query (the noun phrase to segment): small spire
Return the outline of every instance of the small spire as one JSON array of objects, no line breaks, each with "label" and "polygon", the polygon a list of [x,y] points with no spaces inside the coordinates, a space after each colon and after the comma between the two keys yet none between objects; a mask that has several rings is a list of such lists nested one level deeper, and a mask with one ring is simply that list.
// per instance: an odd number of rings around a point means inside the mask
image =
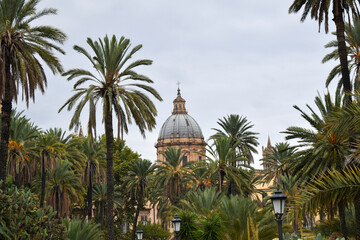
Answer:
[{"label": "small spire", "polygon": [[80,137],[84,137],[82,126],[80,125],[79,135]]},{"label": "small spire", "polygon": [[268,136],[267,148],[271,148],[272,146],[271,145],[270,136]]}]

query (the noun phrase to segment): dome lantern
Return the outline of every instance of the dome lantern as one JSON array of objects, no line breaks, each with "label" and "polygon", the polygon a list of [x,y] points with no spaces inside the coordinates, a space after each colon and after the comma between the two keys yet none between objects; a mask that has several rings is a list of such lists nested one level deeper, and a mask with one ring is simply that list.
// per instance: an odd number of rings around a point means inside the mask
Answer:
[{"label": "dome lantern", "polygon": [[171,113],[176,114],[186,114],[187,112],[185,106],[185,102],[186,102],[181,96],[180,90],[178,87],[178,91],[177,96],[174,100],[173,103],[174,105],[173,112]]}]

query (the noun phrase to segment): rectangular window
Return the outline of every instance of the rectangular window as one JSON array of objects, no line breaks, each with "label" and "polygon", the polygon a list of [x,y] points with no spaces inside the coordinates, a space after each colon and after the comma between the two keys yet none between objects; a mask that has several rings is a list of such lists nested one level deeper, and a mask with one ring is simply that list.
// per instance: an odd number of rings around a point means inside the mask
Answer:
[{"label": "rectangular window", "polygon": [[182,162],[184,166],[187,162],[187,156],[183,156],[182,161]]}]

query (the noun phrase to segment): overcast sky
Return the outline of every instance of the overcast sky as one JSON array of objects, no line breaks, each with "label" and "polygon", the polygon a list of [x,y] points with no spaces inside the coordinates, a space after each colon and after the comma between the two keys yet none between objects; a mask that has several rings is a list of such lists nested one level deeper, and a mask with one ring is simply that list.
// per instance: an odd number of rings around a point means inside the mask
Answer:
[{"label": "overcast sky", "polygon": [[[78,68],[93,69],[85,57],[75,52],[72,48],[75,43],[88,49],[86,38],[98,39],[108,35],[124,36],[130,39],[133,45],[143,44],[143,48],[133,57],[152,59],[154,64],[137,70],[153,79],[155,88],[163,98],[163,102],[155,102],[158,111],[157,126],[153,132],[148,132],[146,139],[142,138],[136,127],[132,127],[125,138],[128,145],[147,159],[156,160],[156,149],[154,148],[160,128],[172,111],[172,102],[176,95],[177,83],[179,80],[182,96],[186,101],[188,113],[199,123],[206,139],[215,132],[211,128],[217,127],[217,120],[229,114],[238,114],[244,116],[254,124],[253,131],[258,132],[260,147],[266,145],[269,135],[273,144],[284,140],[284,134],[279,133],[290,126],[306,126],[305,122],[292,106],[296,104],[306,110],[306,104],[314,106],[313,101],[318,92],[325,93],[325,78],[335,63],[321,64],[321,60],[328,51],[322,46],[335,38],[330,34],[325,34],[322,28],[319,34],[317,22],[307,19],[304,23],[300,23],[300,14],[288,14],[288,9],[292,1],[274,0],[243,1],[235,0],[220,1],[216,0],[170,0],[42,0],[40,7],[52,7],[58,9],[58,15],[43,17],[38,23],[58,27],[68,35],[68,39],[63,47],[66,52],[65,56],[59,56],[65,69]],[[41,128],[60,127],[67,130],[73,112],[64,111],[58,114],[58,110],[72,94],[73,83],[60,76],[54,76],[48,71],[48,87],[44,95],[37,94],[35,102],[24,113]],[[20,102],[17,107],[20,110],[25,109],[25,105]],[[98,120],[99,130],[102,134],[104,128]],[[86,126],[86,112],[82,126]],[[334,26],[331,22],[330,30],[335,31]],[[257,160],[255,167],[261,167]]]}]

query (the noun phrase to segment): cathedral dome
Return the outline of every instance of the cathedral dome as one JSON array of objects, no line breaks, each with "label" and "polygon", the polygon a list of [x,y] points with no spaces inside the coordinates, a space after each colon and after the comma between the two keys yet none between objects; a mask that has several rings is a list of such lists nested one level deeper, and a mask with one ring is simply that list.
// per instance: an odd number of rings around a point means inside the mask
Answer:
[{"label": "cathedral dome", "polygon": [[169,148],[181,148],[182,155],[182,164],[184,164],[188,161],[199,161],[204,159],[205,149],[206,143],[203,136],[201,129],[197,122],[188,114],[185,105],[186,101],[182,98],[180,93],[180,89],[178,89],[177,97],[173,100],[173,109],[172,114],[164,123],[161,128],[157,142],[155,146],[157,150],[157,156],[159,161],[166,161],[165,155],[163,153]]},{"label": "cathedral dome", "polygon": [[180,93],[180,89],[178,89],[177,96],[173,102],[174,106],[172,114],[165,122],[161,128],[158,140],[170,139],[179,138],[199,138],[203,139],[204,138],[200,127],[196,121],[189,115],[187,113],[185,106],[186,101],[182,98]]},{"label": "cathedral dome", "polygon": [[173,114],[167,119],[160,130],[159,139],[182,138],[203,138],[203,135],[199,125],[198,124],[190,115],[186,114]]}]

